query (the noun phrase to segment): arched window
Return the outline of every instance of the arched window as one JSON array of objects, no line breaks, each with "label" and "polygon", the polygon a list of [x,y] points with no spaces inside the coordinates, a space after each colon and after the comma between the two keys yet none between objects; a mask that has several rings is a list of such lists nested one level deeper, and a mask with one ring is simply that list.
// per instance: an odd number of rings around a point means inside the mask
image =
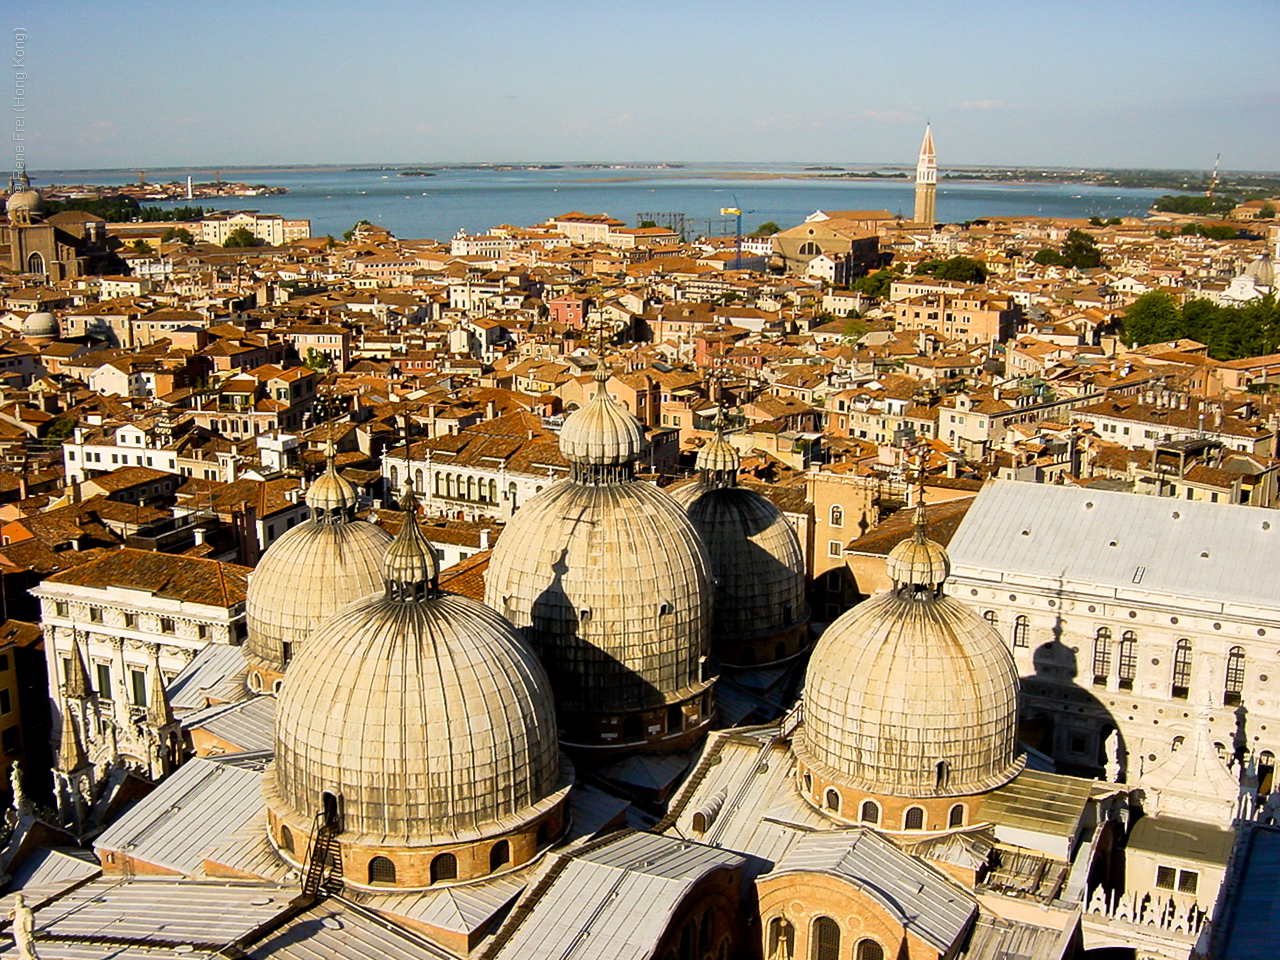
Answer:
[{"label": "arched window", "polygon": [[1171,696],[1177,699],[1188,699],[1191,676],[1192,643],[1188,638],[1178,639],[1176,644],[1172,675]]},{"label": "arched window", "polygon": [[800,245],[798,252],[799,256],[811,257],[818,256],[821,252],[821,248],[816,242],[810,241],[806,241]]},{"label": "arched window", "polygon": [[435,496],[442,496],[444,492],[444,481],[443,474],[436,470],[433,475],[434,482],[433,487]]},{"label": "arched window", "polygon": [[794,925],[782,917],[774,917],[769,921],[768,928],[767,955],[770,960],[789,960],[793,957],[794,945]]},{"label": "arched window", "polygon": [[456,480],[455,475],[449,473],[446,477],[446,496],[452,499],[456,497]]},{"label": "arched window", "polygon": [[501,840],[494,844],[490,852],[490,872],[495,872],[511,862],[510,845],[507,840]]},{"label": "arched window", "polygon": [[964,825],[965,811],[963,804],[954,804],[949,813],[948,824],[949,828],[957,828]]},{"label": "arched window", "polygon": [[684,716],[683,709],[678,705],[673,705],[668,708],[667,723],[667,729],[668,733],[678,733],[683,730],[684,722]]},{"label": "arched window", "polygon": [[698,948],[700,953],[704,955],[710,952],[712,945],[712,921],[711,912],[709,911],[703,914],[699,924]]},{"label": "arched window", "polygon": [[877,941],[870,939],[863,939],[858,942],[855,952],[855,960],[884,960],[884,952],[882,947]]},{"label": "arched window", "polygon": [[430,869],[430,877],[431,883],[435,883],[457,879],[457,860],[454,854],[448,853],[438,854],[431,862]]},{"label": "arched window", "polygon": [[1024,648],[1029,646],[1029,618],[1024,615],[1019,615],[1015,620],[1013,632],[1013,646],[1016,648]]},{"label": "arched window", "polygon": [[497,485],[496,480],[491,479],[489,482],[488,495],[488,499],[490,503],[496,503],[498,498]]},{"label": "arched window", "polygon": [[1099,627],[1095,635],[1093,650],[1093,684],[1101,686],[1105,686],[1111,670],[1112,649],[1111,651],[1112,637],[1109,627]]},{"label": "arched window", "polygon": [[949,785],[950,766],[948,761],[944,760],[936,762],[935,768],[935,787],[936,791],[945,791]]},{"label": "arched window", "polygon": [[280,846],[285,852],[292,853],[295,851],[294,840],[291,829],[286,825],[282,825],[280,833]]},{"label": "arched window", "polygon": [[1123,632],[1119,645],[1118,656],[1118,672],[1119,688],[1131,691],[1136,675],[1137,656],[1136,647],[1136,634],[1132,630]]},{"label": "arched window", "polygon": [[467,478],[467,488],[466,499],[473,501],[476,501],[475,479],[472,475]]},{"label": "arched window", "polygon": [[861,804],[860,815],[861,822],[873,825],[878,825],[880,818],[880,812],[878,804],[871,800],[866,800]]},{"label": "arched window", "polygon": [[1242,646],[1231,647],[1229,652],[1225,676],[1224,689],[1224,706],[1240,706],[1245,676],[1245,652]]},{"label": "arched window", "polygon": [[917,830],[922,830],[924,827],[924,809],[918,806],[914,806],[907,809],[904,816],[904,829],[912,831]]},{"label": "arched window", "polygon": [[255,692],[261,692],[263,685],[263,679],[260,673],[256,671],[250,674],[249,681],[250,689]]},{"label": "arched window", "polygon": [[803,782],[805,793],[812,793],[813,784],[812,775],[807,772],[803,776]]},{"label": "arched window", "polygon": [[391,490],[393,496],[399,493],[398,485],[399,475],[399,471],[397,467],[392,465],[389,470],[389,482]]},{"label": "arched window", "polygon": [[512,511],[517,508],[517,485],[513,482],[509,484],[508,491],[508,498]]},{"label": "arched window", "polygon": [[396,869],[394,864],[389,858],[382,856],[375,856],[369,861],[368,870],[368,883],[373,884],[394,884],[396,880]]},{"label": "arched window", "polygon": [[839,960],[840,940],[840,927],[833,919],[826,917],[818,917],[814,922],[812,931],[811,960]]},{"label": "arched window", "polygon": [[833,788],[828,788],[825,793],[825,805],[828,810],[837,813],[840,811],[841,800],[839,792]]},{"label": "arched window", "polygon": [[834,527],[843,527],[843,511],[841,506],[837,504],[830,507],[830,525]]},{"label": "arched window", "polygon": [[43,256],[38,252],[32,252],[27,259],[27,272],[41,274],[45,273],[45,262]]},{"label": "arched window", "polygon": [[999,626],[999,616],[997,611],[993,610],[988,610],[983,613],[983,618],[994,628],[998,630]]}]

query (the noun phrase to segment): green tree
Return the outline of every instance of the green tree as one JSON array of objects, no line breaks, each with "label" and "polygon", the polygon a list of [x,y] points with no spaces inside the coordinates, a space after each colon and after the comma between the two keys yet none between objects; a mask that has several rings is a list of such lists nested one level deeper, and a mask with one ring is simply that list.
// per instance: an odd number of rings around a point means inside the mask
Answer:
[{"label": "green tree", "polygon": [[343,239],[348,242],[352,241],[357,231],[360,227],[369,225],[369,221],[362,219],[356,222],[353,227],[343,232]]},{"label": "green tree", "polygon": [[1162,291],[1151,291],[1141,296],[1130,305],[1123,319],[1123,337],[1130,346],[1138,346],[1181,338],[1185,333],[1182,321],[1182,313],[1174,296]]},{"label": "green tree", "polygon": [[1068,234],[1061,251],[1064,263],[1068,266],[1080,269],[1090,269],[1099,267],[1104,265],[1101,253],[1093,236],[1083,231],[1072,229]]},{"label": "green tree", "polygon": [[318,351],[313,347],[308,347],[306,356],[302,364],[307,368],[317,372],[324,372],[328,370],[331,364],[331,357],[326,353]]},{"label": "green tree", "polygon": [[150,254],[154,252],[154,250],[148,242],[142,239],[138,239],[133,242],[132,247],[131,247],[134,253],[141,254]]},{"label": "green tree", "polygon": [[775,221],[768,221],[759,225],[756,229],[751,232],[750,236],[755,237],[762,237],[771,236],[779,232],[782,228]]},{"label": "green tree", "polygon": [[1259,211],[1257,218],[1260,219],[1275,219],[1277,211],[1275,206],[1271,203],[1266,203]]},{"label": "green tree", "polygon": [[166,229],[161,238],[163,242],[179,242],[189,246],[194,243],[195,239],[191,232],[185,227],[171,227]]},{"label": "green tree", "polygon": [[641,220],[638,225],[638,229],[649,229],[658,227],[656,221],[652,220]]},{"label": "green tree", "polygon": [[885,299],[889,294],[890,285],[895,281],[903,279],[901,271],[885,268],[859,279],[852,285],[854,290],[878,299]]},{"label": "green tree", "polygon": [[265,245],[265,241],[258,237],[246,227],[242,226],[236,228],[229,233],[223,244],[224,248],[238,248],[253,247]]},{"label": "green tree", "polygon": [[1055,249],[1046,247],[1038,251],[1032,258],[1033,262],[1042,265],[1063,265],[1065,262],[1063,256]]},{"label": "green tree", "polygon": [[986,281],[988,274],[985,264],[976,259],[963,256],[958,256],[945,260],[935,260],[922,262],[915,267],[914,274],[933,275],[936,279],[972,284],[979,284]]},{"label": "green tree", "polygon": [[44,439],[60,441],[67,439],[73,434],[77,421],[72,417],[64,416],[57,416],[50,424]]}]

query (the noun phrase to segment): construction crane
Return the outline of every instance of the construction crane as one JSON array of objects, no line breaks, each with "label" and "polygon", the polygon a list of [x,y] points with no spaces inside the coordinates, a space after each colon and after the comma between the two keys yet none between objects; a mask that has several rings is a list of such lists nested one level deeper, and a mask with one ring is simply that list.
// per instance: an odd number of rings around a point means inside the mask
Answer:
[{"label": "construction crane", "polygon": [[[735,270],[741,270],[742,254],[742,217],[744,212],[740,207],[735,195],[734,200],[735,204],[733,207],[721,208],[719,213],[723,216],[731,216],[735,218],[735,229],[736,251],[734,265]],[[755,211],[746,211],[750,213]]]},{"label": "construction crane", "polygon": [[1216,157],[1214,166],[1210,177],[1206,196],[1212,198],[1217,185],[1220,159],[1220,152]]}]

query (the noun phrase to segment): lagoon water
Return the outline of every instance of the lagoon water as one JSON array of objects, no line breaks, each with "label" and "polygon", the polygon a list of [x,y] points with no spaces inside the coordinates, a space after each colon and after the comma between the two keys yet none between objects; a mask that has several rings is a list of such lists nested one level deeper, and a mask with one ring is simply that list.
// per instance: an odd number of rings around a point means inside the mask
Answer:
[{"label": "lagoon water", "polygon": [[[397,176],[396,169],[292,168],[222,169],[224,180],[284,186],[288,195],[191,201],[210,209],[249,209],[312,220],[312,235],[340,235],[361,218],[387,228],[398,237],[448,239],[461,230],[476,234],[502,223],[531,225],[566,212],[606,213],[635,226],[640,213],[683,212],[690,237],[707,231],[732,233],[720,220],[720,208],[741,206],[744,233],[769,220],[790,227],[817,209],[884,209],[911,217],[914,185],[906,180],[849,180],[818,178],[798,165],[701,164],[663,169],[571,167],[556,169],[436,169],[431,177]],[[1069,217],[1142,215],[1162,190],[949,179],[938,184],[938,218],[954,222],[1006,215]],[[136,171],[61,170],[40,172],[36,185],[136,183]],[[197,182],[214,180],[214,170],[206,168],[147,169],[149,182],[183,181],[190,173]]]}]

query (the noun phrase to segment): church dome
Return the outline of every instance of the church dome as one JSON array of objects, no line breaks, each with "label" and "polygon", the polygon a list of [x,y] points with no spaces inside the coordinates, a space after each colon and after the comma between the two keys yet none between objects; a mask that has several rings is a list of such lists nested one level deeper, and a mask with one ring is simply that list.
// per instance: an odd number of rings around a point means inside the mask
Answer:
[{"label": "church dome", "polygon": [[1253,260],[1245,268],[1244,275],[1251,278],[1257,287],[1273,287],[1275,278],[1274,264],[1269,255],[1265,254]]},{"label": "church dome", "polygon": [[975,610],[943,593],[942,586],[949,564],[943,547],[925,539],[919,526],[914,539],[896,547],[889,564],[895,587],[858,605],[831,624],[818,642],[809,665],[804,694],[804,725],[795,745],[797,756],[808,768],[833,782],[882,797],[951,797],[984,792],[1006,783],[1022,768],[1015,743],[1019,676],[1011,655],[997,632]]},{"label": "church dome", "polygon": [[61,335],[60,326],[56,317],[51,313],[44,311],[39,311],[29,314],[23,321],[21,327],[21,336],[25,338],[44,338],[55,339]]},{"label": "church dome", "polygon": [[722,661],[733,666],[749,666],[784,659],[800,652],[806,641],[808,610],[806,599],[803,552],[794,529],[775,505],[760,493],[740,486],[706,489],[688,508],[688,515],[705,546],[714,584],[713,646]]},{"label": "church dome", "polygon": [[313,517],[288,531],[269,547],[250,577],[246,598],[246,617],[248,634],[243,650],[250,667],[250,684],[256,690],[269,690],[318,624],[347,604],[381,591],[383,584],[381,568],[390,536],[375,524],[354,518],[355,489],[337,474],[332,464],[308,491],[307,501]]},{"label": "church dome", "polygon": [[[305,826],[332,796],[341,810],[337,841],[344,846],[344,862],[375,851],[397,863],[397,885],[415,886],[414,852],[441,845],[453,848],[453,878],[467,879],[467,863],[456,845],[520,833],[560,808],[573,774],[559,759],[553,699],[545,672],[512,626],[490,608],[466,597],[439,593],[433,550],[418,528],[413,500],[406,497],[406,520],[387,554],[384,592],[347,606],[318,628],[291,668],[277,709],[275,767],[267,802],[278,820]],[[511,842],[508,862],[527,860],[554,836],[550,831],[539,831],[520,856],[521,843]]]},{"label": "church dome", "polygon": [[44,207],[41,195],[38,191],[32,188],[24,176],[17,189],[6,199],[6,213],[11,220],[16,219],[15,215],[38,213]]},{"label": "church dome", "polygon": [[713,648],[721,661],[730,666],[751,666],[786,659],[801,651],[807,643],[807,610],[803,554],[796,532],[777,507],[759,492],[738,486],[739,455],[724,435],[723,420],[718,417],[715,434],[698,454],[699,481],[676,491],[705,547],[714,582]]},{"label": "church dome", "polygon": [[645,447],[644,435],[638,421],[609,397],[604,386],[609,373],[602,363],[596,375],[596,392],[586,406],[576,411],[567,418],[561,430],[559,439],[561,454],[572,463],[613,467],[634,462],[643,454]]},{"label": "church dome", "polygon": [[[543,660],[556,693],[562,737],[569,743],[619,747],[661,741],[664,748],[678,748],[709,724],[711,716],[708,628],[711,600],[707,563],[698,535],[679,504],[662,490],[633,478],[632,463],[640,452],[638,424],[600,389],[590,405],[569,419],[566,433],[577,416],[578,440],[561,444],[566,453],[577,443],[571,476],[544,490],[516,513],[494,551],[486,579],[486,602],[518,626]],[[601,442],[597,426],[616,423],[624,425],[604,431],[608,436],[633,438],[618,444]]]}]

